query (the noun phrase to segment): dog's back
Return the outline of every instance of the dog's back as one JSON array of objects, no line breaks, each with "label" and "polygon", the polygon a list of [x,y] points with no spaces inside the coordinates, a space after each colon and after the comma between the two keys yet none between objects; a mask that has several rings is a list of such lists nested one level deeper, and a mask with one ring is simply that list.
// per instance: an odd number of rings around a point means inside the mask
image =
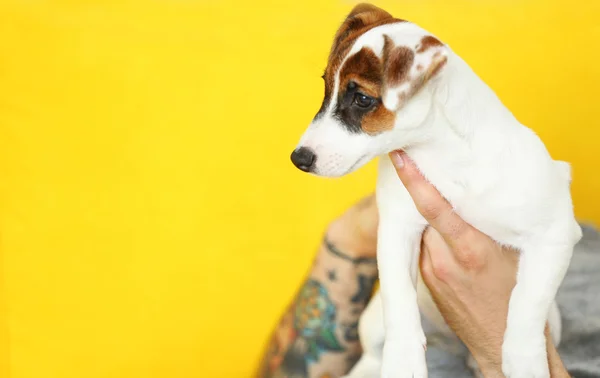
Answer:
[{"label": "dog's back", "polygon": [[[433,97],[431,125],[423,128],[428,131],[427,141],[406,147],[405,151],[414,161],[424,175],[452,204],[462,218],[499,242],[521,248],[523,241],[530,240],[538,233],[546,234],[555,227],[573,231],[554,234],[557,242],[576,243],[581,236],[580,226],[575,221],[570,193],[571,169],[568,163],[554,160],[537,134],[519,122],[494,93],[459,56],[450,51],[447,70],[430,95]],[[397,180],[395,170],[383,168],[380,172],[394,177],[390,181]]]}]

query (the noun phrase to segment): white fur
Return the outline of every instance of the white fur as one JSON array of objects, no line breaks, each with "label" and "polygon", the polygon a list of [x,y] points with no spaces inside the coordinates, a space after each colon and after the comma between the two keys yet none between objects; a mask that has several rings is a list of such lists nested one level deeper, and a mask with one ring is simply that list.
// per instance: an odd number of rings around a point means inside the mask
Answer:
[{"label": "white fur", "polygon": [[[307,129],[298,146],[312,148],[317,156],[315,174],[328,177],[340,176],[357,169],[373,158],[380,156],[376,196],[380,214],[378,237],[378,255],[381,289],[361,318],[361,335],[366,354],[349,376],[353,377],[426,378],[425,339],[420,321],[419,301],[427,316],[439,319],[428,300],[417,297],[418,258],[421,236],[427,223],[417,210],[386,154],[397,149],[403,149],[425,176],[449,201],[463,219],[500,243],[514,247],[521,251],[517,283],[511,297],[503,350],[503,371],[508,378],[549,378],[543,328],[550,312],[554,336],[561,327],[553,300],[569,264],[574,244],[581,238],[581,230],[574,217],[570,191],[570,171],[567,163],[554,161],[537,135],[518,121],[490,89],[447,45],[437,49],[448,59],[442,70],[403,105],[397,98],[403,87],[389,89],[383,96],[385,107],[396,112],[394,129],[373,136],[348,132],[332,115],[339,79],[328,110]],[[348,56],[367,46],[381,56],[385,34],[398,46],[406,46],[416,51],[419,41],[430,33],[411,23],[395,23],[374,28],[358,38]],[[416,54],[415,63],[431,64],[433,56]],[[386,330],[380,327],[382,318]]]}]

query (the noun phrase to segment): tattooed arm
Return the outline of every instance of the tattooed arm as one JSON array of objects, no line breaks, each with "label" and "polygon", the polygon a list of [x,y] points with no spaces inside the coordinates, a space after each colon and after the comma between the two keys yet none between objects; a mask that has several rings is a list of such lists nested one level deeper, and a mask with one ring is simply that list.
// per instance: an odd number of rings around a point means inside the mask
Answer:
[{"label": "tattooed arm", "polygon": [[369,299],[377,277],[376,252],[377,211],[373,197],[369,197],[354,206],[329,226],[307,279],[277,327],[271,341],[258,376],[260,378],[330,378],[342,376],[347,373],[361,355],[361,349],[357,334],[358,320]]}]

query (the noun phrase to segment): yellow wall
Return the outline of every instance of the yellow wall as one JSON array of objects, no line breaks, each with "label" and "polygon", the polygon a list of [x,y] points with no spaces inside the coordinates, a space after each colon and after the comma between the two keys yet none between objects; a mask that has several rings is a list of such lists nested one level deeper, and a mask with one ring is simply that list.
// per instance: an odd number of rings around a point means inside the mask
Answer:
[{"label": "yellow wall", "polygon": [[[0,4],[0,254],[0,376],[14,378],[121,378],[248,377],[256,364],[265,338],[303,276],[326,223],[349,204],[373,188],[374,165],[341,180],[318,179],[298,172],[289,161],[289,153],[320,104],[322,89],[321,75],[333,33],[352,3],[337,1],[158,1],[77,3],[64,1],[45,6],[14,0]],[[540,133],[555,157],[574,163],[574,199],[579,217],[600,222],[598,157],[600,130],[597,92],[600,87],[598,5],[590,0],[554,1],[502,1],[377,1],[397,16],[418,22],[451,44],[500,95],[520,119]]]}]

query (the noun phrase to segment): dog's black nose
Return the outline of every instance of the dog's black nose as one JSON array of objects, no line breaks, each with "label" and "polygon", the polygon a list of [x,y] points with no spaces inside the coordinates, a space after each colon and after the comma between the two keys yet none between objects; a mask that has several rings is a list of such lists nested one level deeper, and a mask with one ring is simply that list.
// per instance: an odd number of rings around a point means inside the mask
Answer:
[{"label": "dog's black nose", "polygon": [[312,150],[306,147],[301,147],[301,148],[294,150],[291,155],[291,159],[294,165],[301,170],[305,172],[309,172],[313,166],[316,160],[316,156]]}]

